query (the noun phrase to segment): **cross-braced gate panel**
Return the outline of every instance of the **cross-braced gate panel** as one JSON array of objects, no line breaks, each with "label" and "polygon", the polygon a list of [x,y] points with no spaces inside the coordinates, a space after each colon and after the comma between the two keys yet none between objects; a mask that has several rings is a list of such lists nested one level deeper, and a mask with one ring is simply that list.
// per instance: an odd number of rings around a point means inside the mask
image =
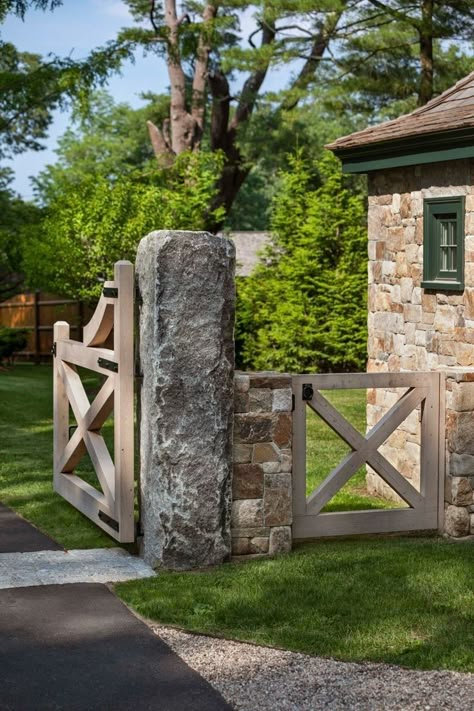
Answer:
[{"label": "cross-braced gate panel", "polygon": [[[130,262],[122,261],[115,264],[114,281],[105,283],[102,295],[92,319],[84,328],[83,342],[69,339],[70,326],[65,322],[57,322],[54,328],[54,487],[57,492],[110,535],[121,542],[132,542],[135,536],[134,523],[134,458],[133,361],[133,266]],[[77,370],[77,365],[104,375],[106,379],[92,403],[88,398]],[[75,469],[87,451],[103,491],[98,490],[75,473]],[[114,410],[114,459],[110,454],[100,429]],[[77,425],[71,437],[69,422],[69,406],[71,406]],[[113,330],[113,349],[103,347]]]},{"label": "cross-braced gate panel", "polygon": [[[440,454],[439,441],[444,439],[440,432],[440,389],[441,375],[437,373],[366,373],[356,374],[299,375],[293,377],[293,389],[295,404],[294,418],[293,509],[293,537],[298,538],[369,533],[437,529],[439,524],[440,504],[439,490],[444,476],[443,458]],[[382,510],[323,512],[323,508],[357,471],[363,464],[367,464],[408,504],[407,508]],[[364,437],[319,391],[356,388],[404,388],[405,391],[394,405]],[[330,473],[320,485],[308,497],[306,491],[306,415],[309,407],[338,435],[349,445],[351,451]],[[379,450],[386,440],[417,407],[420,411],[421,426],[420,487],[419,491],[395,468]]]}]

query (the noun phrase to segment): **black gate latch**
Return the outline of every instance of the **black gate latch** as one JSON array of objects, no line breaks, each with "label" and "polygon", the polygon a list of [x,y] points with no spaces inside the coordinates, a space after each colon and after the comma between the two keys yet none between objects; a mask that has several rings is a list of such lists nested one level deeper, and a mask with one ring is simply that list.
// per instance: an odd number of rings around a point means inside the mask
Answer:
[{"label": "black gate latch", "polygon": [[312,384],[311,384],[306,383],[302,385],[302,400],[304,401],[308,401],[312,400],[314,393],[313,387]]}]

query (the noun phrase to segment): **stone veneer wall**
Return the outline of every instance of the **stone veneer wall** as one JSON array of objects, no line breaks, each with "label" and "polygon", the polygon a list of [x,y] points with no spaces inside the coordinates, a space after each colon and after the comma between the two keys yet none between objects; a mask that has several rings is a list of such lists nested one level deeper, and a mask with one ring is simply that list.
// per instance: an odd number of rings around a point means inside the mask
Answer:
[{"label": "stone veneer wall", "polygon": [[234,438],[231,533],[232,539],[232,552],[234,556],[271,555],[291,550],[292,496],[292,401],[291,376],[277,373],[237,373],[235,377],[234,406]]},{"label": "stone veneer wall", "polygon": [[[474,476],[474,331],[474,161],[467,159],[379,171],[369,175],[369,226],[368,371],[420,371],[443,370],[447,376],[446,426],[447,430],[446,531],[455,536],[464,536],[470,532]],[[466,195],[464,292],[428,291],[421,287],[423,268],[423,199],[443,196]],[[384,452],[392,463],[416,485],[419,481],[419,419],[415,411],[388,441]],[[378,421],[397,396],[393,391],[375,390],[368,393],[367,414],[369,427]],[[368,470],[368,485],[372,491],[387,495],[387,488],[378,476]]]}]

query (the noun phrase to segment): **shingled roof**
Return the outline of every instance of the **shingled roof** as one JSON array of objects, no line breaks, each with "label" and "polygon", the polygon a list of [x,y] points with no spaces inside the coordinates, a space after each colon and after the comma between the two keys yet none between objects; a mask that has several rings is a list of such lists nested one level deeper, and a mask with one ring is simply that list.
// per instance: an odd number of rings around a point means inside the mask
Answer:
[{"label": "shingled roof", "polygon": [[[363,161],[364,157],[389,156],[392,152],[397,158],[396,165],[404,165],[403,156],[412,155],[415,148],[419,152],[427,154],[438,148],[461,148],[474,147],[474,71],[445,92],[422,107],[406,115],[340,138],[327,146],[343,160],[352,165],[353,159]],[[469,150],[462,155],[442,156],[438,159],[456,158],[473,155]],[[425,155],[419,162],[431,162],[436,156]],[[349,172],[365,172],[365,170],[357,170],[349,168]]]}]

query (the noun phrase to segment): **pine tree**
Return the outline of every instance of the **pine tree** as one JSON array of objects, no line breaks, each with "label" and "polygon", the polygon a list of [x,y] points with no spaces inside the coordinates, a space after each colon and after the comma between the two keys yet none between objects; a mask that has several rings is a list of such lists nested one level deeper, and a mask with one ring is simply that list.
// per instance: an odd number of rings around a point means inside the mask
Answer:
[{"label": "pine tree", "polygon": [[300,152],[291,160],[291,169],[281,176],[282,186],[275,199],[272,221],[273,244],[252,277],[240,281],[238,289],[238,341],[240,365],[248,368],[300,371],[357,370],[365,367],[366,339],[366,235],[364,198],[361,192],[348,187],[337,160],[328,153],[317,163],[317,172],[311,171]]}]

